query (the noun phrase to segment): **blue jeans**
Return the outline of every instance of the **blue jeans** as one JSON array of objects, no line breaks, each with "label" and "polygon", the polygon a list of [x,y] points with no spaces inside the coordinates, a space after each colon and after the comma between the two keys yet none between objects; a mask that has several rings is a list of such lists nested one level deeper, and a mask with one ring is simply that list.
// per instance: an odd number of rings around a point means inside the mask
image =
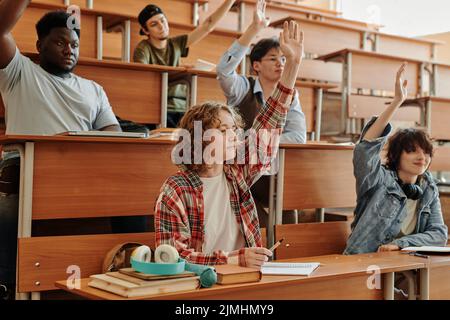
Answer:
[{"label": "blue jeans", "polygon": [[14,159],[0,160],[0,283],[11,285],[15,283],[16,257],[17,251],[17,233],[19,196],[16,187],[19,183],[19,169],[20,163],[19,158],[12,158]]}]

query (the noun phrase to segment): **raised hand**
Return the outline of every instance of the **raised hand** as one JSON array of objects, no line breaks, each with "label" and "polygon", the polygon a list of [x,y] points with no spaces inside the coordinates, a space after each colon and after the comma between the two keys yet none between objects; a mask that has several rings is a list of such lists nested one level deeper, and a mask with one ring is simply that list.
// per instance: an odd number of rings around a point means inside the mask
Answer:
[{"label": "raised hand", "polygon": [[296,63],[300,64],[302,60],[304,52],[304,47],[303,43],[304,37],[303,31],[301,31],[298,24],[294,21],[289,22],[285,21],[283,26],[283,30],[280,34],[280,48],[287,60],[290,60]]},{"label": "raised hand", "polygon": [[266,4],[265,0],[258,0],[255,12],[254,11],[253,21],[253,25],[259,30],[266,28],[270,23],[270,18],[266,17],[265,14]]},{"label": "raised hand", "polygon": [[394,102],[397,104],[401,105],[406,99],[408,94],[407,93],[407,80],[403,80],[405,71],[406,70],[407,62],[402,63],[402,64],[397,72],[396,78],[395,89],[395,93]]}]

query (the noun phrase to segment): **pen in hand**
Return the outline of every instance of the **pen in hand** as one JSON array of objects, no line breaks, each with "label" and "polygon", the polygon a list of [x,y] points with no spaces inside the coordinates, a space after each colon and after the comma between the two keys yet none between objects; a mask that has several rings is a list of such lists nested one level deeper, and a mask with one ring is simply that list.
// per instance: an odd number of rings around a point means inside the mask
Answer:
[{"label": "pen in hand", "polygon": [[274,252],[275,249],[278,248],[278,247],[282,242],[285,238],[283,238],[281,239],[274,244],[269,250],[273,252]]}]

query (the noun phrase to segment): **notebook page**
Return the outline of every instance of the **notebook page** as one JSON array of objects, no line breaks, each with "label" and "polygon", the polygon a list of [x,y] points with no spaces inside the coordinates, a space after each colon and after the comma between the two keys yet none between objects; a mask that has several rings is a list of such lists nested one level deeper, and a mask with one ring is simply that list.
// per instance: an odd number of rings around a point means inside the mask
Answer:
[{"label": "notebook page", "polygon": [[309,275],[321,264],[316,262],[312,263],[294,263],[272,262],[267,262],[263,264],[261,270],[262,274],[271,275]]}]

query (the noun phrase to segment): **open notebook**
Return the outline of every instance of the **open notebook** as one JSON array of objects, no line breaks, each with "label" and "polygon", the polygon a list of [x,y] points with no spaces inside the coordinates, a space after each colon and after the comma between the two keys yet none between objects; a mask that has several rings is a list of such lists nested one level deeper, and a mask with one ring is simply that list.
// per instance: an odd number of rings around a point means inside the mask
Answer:
[{"label": "open notebook", "polygon": [[407,247],[402,249],[402,251],[409,251],[423,253],[428,253],[433,254],[431,253],[442,254],[450,254],[450,247],[432,246],[422,246],[420,247]]},{"label": "open notebook", "polygon": [[294,263],[272,262],[265,262],[261,268],[262,275],[304,275],[309,276],[314,270],[320,266],[320,263],[312,262],[314,263]]}]

